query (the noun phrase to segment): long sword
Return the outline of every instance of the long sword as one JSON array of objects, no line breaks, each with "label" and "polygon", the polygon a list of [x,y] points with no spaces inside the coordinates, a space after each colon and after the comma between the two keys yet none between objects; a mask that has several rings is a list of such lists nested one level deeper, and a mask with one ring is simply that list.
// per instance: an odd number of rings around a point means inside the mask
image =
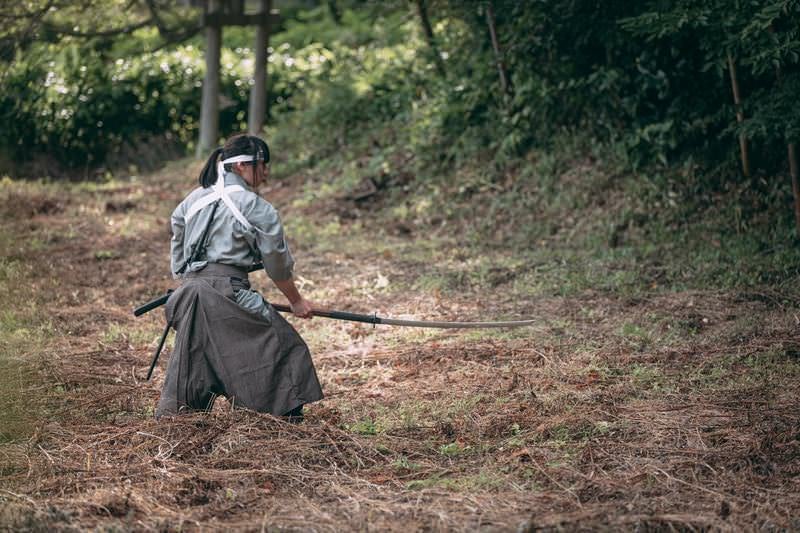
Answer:
[{"label": "long sword", "polygon": [[[427,321],[400,319],[363,314],[332,310],[323,310],[319,309],[313,311],[313,315],[328,318],[340,320],[367,323],[375,325],[380,324],[398,326],[433,328],[465,329],[470,328],[495,328],[528,326],[533,324],[535,320],[495,321],[477,321],[459,322],[437,321]],[[139,316],[165,304],[170,294],[169,293],[144,304],[134,310],[134,315]],[[282,304],[269,303],[277,311],[288,313],[292,312],[290,306]]]},{"label": "long sword", "polygon": [[[461,322],[409,320],[384,317],[340,311],[319,309],[313,311],[313,315],[328,318],[347,321],[398,326],[432,328],[466,329],[471,328],[492,328],[519,327],[532,325],[535,321],[531,320],[497,321],[475,321]],[[134,315],[139,316],[165,304],[172,291],[171,291],[134,309]],[[289,305],[271,303],[273,308],[281,312],[292,312]],[[250,272],[263,268],[260,263],[250,268]]]},{"label": "long sword", "polygon": [[[314,310],[313,315],[327,318],[348,321],[399,326],[433,328],[450,328],[455,329],[516,327],[532,325],[534,320],[501,321],[489,322],[463,322],[429,321],[399,319],[331,310]],[[291,312],[291,307],[283,304],[269,304],[275,309],[282,312]]]},{"label": "long sword", "polygon": [[[368,315],[341,311],[317,309],[313,311],[313,316],[317,316],[340,320],[375,324],[412,327],[458,329],[481,328],[503,328],[529,326],[533,324],[535,320],[495,321],[481,321],[459,322],[437,321],[426,321],[399,319],[377,316],[377,314]],[[167,293],[140,306],[134,310],[134,315],[139,316],[166,304],[173,291],[169,289]],[[149,380],[156,365],[171,325],[167,323],[152,361],[146,379]],[[292,312],[291,307],[283,304],[269,304],[276,310],[282,312]],[[263,268],[260,264],[249,268],[250,272]]]}]

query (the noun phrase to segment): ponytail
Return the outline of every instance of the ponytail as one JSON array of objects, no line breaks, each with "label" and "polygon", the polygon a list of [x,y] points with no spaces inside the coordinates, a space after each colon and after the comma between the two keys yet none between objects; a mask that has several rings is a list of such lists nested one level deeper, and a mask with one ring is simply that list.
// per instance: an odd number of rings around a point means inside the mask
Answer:
[{"label": "ponytail", "polygon": [[210,188],[217,180],[217,163],[219,158],[223,151],[223,148],[216,148],[211,154],[208,159],[199,176],[199,183],[204,188]]},{"label": "ponytail", "polygon": [[[239,134],[233,136],[225,143],[224,147],[215,149],[209,157],[199,176],[199,183],[204,188],[208,188],[212,186],[216,183],[218,177],[217,172],[217,164],[221,157],[223,161],[228,158],[244,154],[254,156],[253,166],[260,160],[267,164],[270,160],[270,154],[268,144],[258,137],[245,134]],[[226,172],[230,170],[230,165],[226,163],[225,168]]]}]

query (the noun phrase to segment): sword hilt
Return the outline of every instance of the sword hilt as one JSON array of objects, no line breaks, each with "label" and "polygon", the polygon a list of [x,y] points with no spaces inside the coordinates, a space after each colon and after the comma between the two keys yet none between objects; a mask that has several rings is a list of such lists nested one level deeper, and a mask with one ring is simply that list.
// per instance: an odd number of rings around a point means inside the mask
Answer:
[{"label": "sword hilt", "polygon": [[[341,320],[357,322],[369,323],[374,325],[383,323],[382,322],[381,318],[374,315],[367,315],[338,311],[313,310],[313,316],[316,316]],[[291,313],[293,311],[289,305],[270,303],[271,306],[278,311]]]}]

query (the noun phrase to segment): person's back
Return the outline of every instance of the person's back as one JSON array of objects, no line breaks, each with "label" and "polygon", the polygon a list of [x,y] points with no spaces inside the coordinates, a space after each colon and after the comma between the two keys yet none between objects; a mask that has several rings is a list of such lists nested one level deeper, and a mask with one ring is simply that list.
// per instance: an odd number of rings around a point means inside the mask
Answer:
[{"label": "person's back", "polygon": [[218,395],[226,396],[235,405],[278,415],[297,415],[302,413],[302,405],[323,398],[308,349],[295,330],[255,291],[251,290],[247,272],[260,261],[269,276],[290,302],[295,315],[305,318],[313,316],[313,305],[301,296],[293,281],[294,260],[285,239],[282,224],[275,208],[257,195],[254,188],[266,178],[269,153],[266,143],[256,137],[241,135],[232,138],[223,148],[214,151],[200,175],[201,186],[190,193],[172,213],[171,269],[174,276],[182,279],[182,284],[169,299],[166,309],[167,320],[178,332],[156,416],[172,415],[185,410],[207,410]]},{"label": "person's back", "polygon": [[249,268],[262,261],[271,278],[281,280],[291,277],[294,261],[286,243],[281,222],[277,210],[253,191],[243,178],[233,172],[225,172],[224,181],[230,200],[249,223],[247,227],[238,220],[234,212],[221,206],[216,210],[207,208],[207,201],[214,196],[214,189],[199,187],[191,192],[176,208],[171,217],[172,234],[171,263],[172,273],[176,278],[208,226],[209,237],[202,256],[184,268],[186,272],[201,270],[206,263],[220,263]]}]

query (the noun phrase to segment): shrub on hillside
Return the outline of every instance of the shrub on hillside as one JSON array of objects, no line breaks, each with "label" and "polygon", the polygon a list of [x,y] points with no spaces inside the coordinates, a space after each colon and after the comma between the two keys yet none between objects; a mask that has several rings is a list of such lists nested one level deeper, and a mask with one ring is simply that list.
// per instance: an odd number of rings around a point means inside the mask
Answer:
[{"label": "shrub on hillside", "polygon": [[[197,134],[202,79],[205,67],[202,51],[190,45],[116,59],[86,43],[73,43],[65,46],[46,44],[33,47],[25,57],[12,63],[0,79],[0,115],[5,125],[0,132],[0,146],[15,162],[45,153],[68,167],[88,167],[102,163],[123,146],[160,133],[190,146]],[[234,51],[225,50],[222,57],[223,64],[221,86],[225,98],[220,123],[221,131],[227,132],[240,129],[245,116],[249,91],[247,64],[239,60]]]}]

